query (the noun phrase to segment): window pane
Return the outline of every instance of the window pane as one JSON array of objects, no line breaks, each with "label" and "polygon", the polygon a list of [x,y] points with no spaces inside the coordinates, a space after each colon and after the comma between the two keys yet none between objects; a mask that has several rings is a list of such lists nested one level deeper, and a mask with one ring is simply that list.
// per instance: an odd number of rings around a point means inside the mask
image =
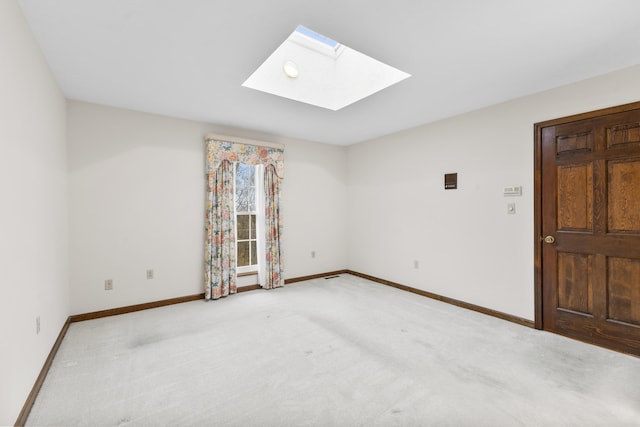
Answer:
[{"label": "window pane", "polygon": [[241,212],[255,211],[255,166],[247,165],[239,162],[236,166],[236,186],[235,190],[236,202],[236,211]]},{"label": "window pane", "polygon": [[244,240],[250,238],[250,228],[249,230],[250,223],[249,219],[250,215],[237,215],[237,236],[238,240]]},{"label": "window pane", "polygon": [[244,195],[242,191],[238,191],[240,192],[236,192],[236,211],[239,212],[247,212],[249,211],[249,207],[247,203],[247,199],[245,195]]},{"label": "window pane", "polygon": [[248,195],[249,201],[249,211],[254,212],[256,211],[255,194],[255,187],[253,187],[249,189],[249,197]]},{"label": "window pane", "polygon": [[241,163],[237,163],[235,171],[236,172],[235,179],[236,220],[237,244],[237,267],[244,267],[252,265],[257,265],[256,219],[256,215],[250,213],[255,211],[255,199],[256,195],[255,180],[255,166],[248,165]]},{"label": "window pane", "polygon": [[251,218],[250,223],[250,233],[251,239],[256,239],[256,215],[250,215]]},{"label": "window pane", "polygon": [[250,259],[250,249],[249,240],[244,242],[237,242],[237,266],[245,266],[249,265]]},{"label": "window pane", "polygon": [[253,241],[250,241],[251,245],[251,265],[255,265],[258,263],[257,260],[257,245],[255,240],[251,240]]}]

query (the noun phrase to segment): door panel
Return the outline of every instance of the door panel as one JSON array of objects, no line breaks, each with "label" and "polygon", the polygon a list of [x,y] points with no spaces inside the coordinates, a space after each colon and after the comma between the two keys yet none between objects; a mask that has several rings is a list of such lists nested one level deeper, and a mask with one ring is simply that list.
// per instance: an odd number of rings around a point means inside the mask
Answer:
[{"label": "door panel", "polygon": [[609,184],[608,189],[609,200],[608,207],[608,230],[611,232],[633,232],[640,235],[640,160],[633,161],[621,161],[609,162],[608,167]]},{"label": "door panel", "polygon": [[575,312],[592,315],[593,314],[592,295],[592,256],[583,254],[558,253],[558,284],[557,288],[558,308]]},{"label": "door panel", "polygon": [[608,257],[608,318],[640,327],[640,286],[636,286],[640,281],[640,260],[612,257]]},{"label": "door panel", "polygon": [[608,148],[619,148],[627,146],[631,144],[640,144],[640,123],[631,123],[627,124],[624,124],[607,128],[607,143]]},{"label": "door panel", "polygon": [[593,135],[589,132],[578,133],[562,135],[556,138],[556,154],[579,151],[593,151]]},{"label": "door panel", "polygon": [[[640,356],[640,103],[635,104],[536,125],[536,184],[539,194],[536,200],[536,228],[539,240],[537,252],[536,271],[538,288],[536,325],[546,330]],[[548,243],[542,242],[549,235]]]},{"label": "door panel", "polygon": [[593,172],[592,163],[581,165],[567,165],[559,166],[557,171],[558,181],[557,195],[558,213],[558,230],[575,230],[592,231],[592,223],[593,215],[592,210],[593,188]]}]

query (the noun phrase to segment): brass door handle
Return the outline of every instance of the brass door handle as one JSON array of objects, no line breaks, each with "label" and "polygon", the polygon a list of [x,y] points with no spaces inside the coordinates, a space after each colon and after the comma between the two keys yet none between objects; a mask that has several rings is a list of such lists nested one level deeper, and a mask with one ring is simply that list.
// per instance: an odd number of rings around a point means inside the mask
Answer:
[{"label": "brass door handle", "polygon": [[549,235],[544,238],[544,242],[548,244],[553,244],[555,241],[555,237],[551,235]]}]

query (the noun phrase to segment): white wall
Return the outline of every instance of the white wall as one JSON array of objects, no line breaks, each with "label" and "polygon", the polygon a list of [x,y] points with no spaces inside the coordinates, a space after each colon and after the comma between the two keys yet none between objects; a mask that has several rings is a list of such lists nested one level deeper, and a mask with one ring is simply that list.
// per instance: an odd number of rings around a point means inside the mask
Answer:
[{"label": "white wall", "polygon": [[[300,141],[285,142],[285,177],[283,185],[283,197],[285,277],[292,278],[344,269],[347,265],[347,189],[346,148],[323,144],[304,143]],[[315,258],[310,257],[313,250],[316,254]]]},{"label": "white wall", "polygon": [[[534,316],[533,220],[533,125],[537,122],[640,100],[640,65],[631,68],[505,103],[348,147],[349,217],[349,268],[358,271],[531,320]],[[459,189],[444,191],[443,174],[449,172],[458,172]],[[503,187],[523,185],[523,196],[508,198],[502,196]],[[516,202],[517,214],[508,216],[505,205]],[[420,268],[414,269],[414,260],[418,260]]]},{"label": "white wall", "polygon": [[[346,148],[257,134],[253,132],[74,101],[68,101],[68,159],[70,176],[71,272],[71,311],[75,314],[195,294],[203,292],[204,196],[204,134],[212,132],[285,144],[285,178],[283,186],[285,277],[289,278],[346,268],[346,217],[344,211],[346,207]],[[104,279],[114,279],[113,291],[104,291]],[[155,278],[147,281],[145,271],[154,268]],[[311,250],[318,252],[314,260],[309,255]]]},{"label": "white wall", "polygon": [[[2,0],[0,4],[0,223],[0,345],[0,425],[13,425],[69,313],[68,262],[67,193],[65,146],[65,105],[64,100],[15,0]],[[36,336],[36,316],[41,319],[41,332]]]}]

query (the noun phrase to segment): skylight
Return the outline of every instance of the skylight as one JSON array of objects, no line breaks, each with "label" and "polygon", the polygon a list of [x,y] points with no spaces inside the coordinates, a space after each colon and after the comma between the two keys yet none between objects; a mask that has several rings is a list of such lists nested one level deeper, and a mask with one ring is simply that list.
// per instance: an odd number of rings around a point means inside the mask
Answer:
[{"label": "skylight", "polygon": [[350,48],[332,39],[300,25],[243,84],[242,86],[305,103],[336,111],[405,79],[411,75]]}]

